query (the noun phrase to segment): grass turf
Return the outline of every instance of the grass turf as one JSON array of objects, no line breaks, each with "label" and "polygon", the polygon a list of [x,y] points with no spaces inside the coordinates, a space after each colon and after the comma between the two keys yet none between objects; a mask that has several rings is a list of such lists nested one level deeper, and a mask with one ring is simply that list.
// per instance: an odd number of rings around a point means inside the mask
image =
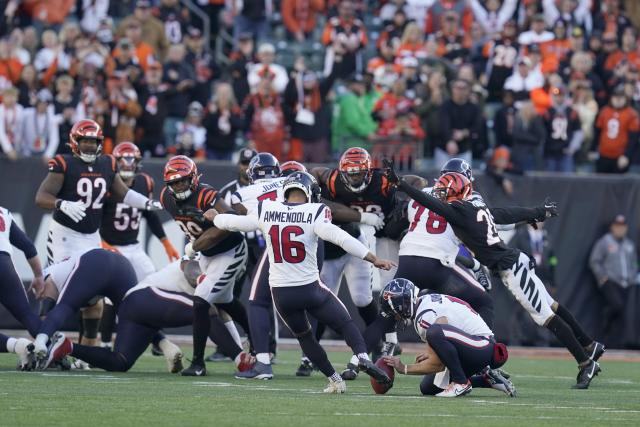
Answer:
[{"label": "grass turf", "polygon": [[[311,378],[296,378],[294,373],[299,361],[297,351],[284,351],[278,354],[278,364],[274,367],[276,379],[269,381],[235,380],[231,363],[208,363],[208,377],[190,378],[169,374],[166,370],[164,359],[145,353],[129,373],[110,373],[99,370],[62,372],[58,371],[23,373],[12,370],[16,360],[14,355],[0,355],[0,426],[76,426],[183,425],[286,427],[338,426],[421,426],[450,423],[460,426],[484,424],[576,426],[605,425],[640,425],[640,370],[637,364],[602,360],[603,371],[587,391],[571,390],[570,386],[575,382],[576,367],[572,361],[512,358],[505,367],[511,374],[520,396],[513,400],[494,390],[474,389],[470,395],[455,400],[419,396],[419,377],[397,375],[394,387],[386,396],[375,396],[371,390],[368,377],[364,376],[348,383],[347,395],[322,395],[326,379],[316,371]],[[336,367],[342,367],[348,358],[346,353],[331,352],[330,357]],[[403,355],[403,360],[410,362],[412,355]]]}]

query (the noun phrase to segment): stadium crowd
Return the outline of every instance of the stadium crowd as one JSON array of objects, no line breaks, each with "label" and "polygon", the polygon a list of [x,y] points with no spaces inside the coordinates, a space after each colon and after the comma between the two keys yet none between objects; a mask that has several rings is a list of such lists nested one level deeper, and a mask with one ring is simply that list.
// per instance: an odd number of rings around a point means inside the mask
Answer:
[{"label": "stadium crowd", "polygon": [[0,144],[5,157],[42,156],[44,161],[69,149],[66,144],[72,123],[81,118],[93,118],[104,128],[107,153],[122,141],[134,141],[146,156],[188,155],[198,159],[230,160],[238,148],[246,145],[275,154],[279,158],[324,163],[353,145],[369,148],[375,159],[393,154],[400,159],[427,159],[436,168],[452,156],[483,161],[492,175],[540,170],[570,172],[581,170],[623,174],[638,158],[640,91],[640,51],[637,44],[640,7],[634,0],[367,0],[194,1],[200,12],[187,9],[179,0],[0,0],[4,12],[0,30]]}]

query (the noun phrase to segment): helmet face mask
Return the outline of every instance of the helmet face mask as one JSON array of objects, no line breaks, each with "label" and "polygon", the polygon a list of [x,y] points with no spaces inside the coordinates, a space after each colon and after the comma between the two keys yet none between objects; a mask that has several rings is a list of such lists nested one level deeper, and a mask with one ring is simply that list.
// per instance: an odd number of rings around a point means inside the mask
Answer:
[{"label": "helmet face mask", "polygon": [[69,137],[69,144],[74,155],[81,159],[84,163],[93,164],[102,151],[102,147],[103,137],[102,130],[99,124],[92,120],[84,119],[75,123],[70,132]]},{"label": "helmet face mask", "polygon": [[371,180],[372,175],[371,158],[367,151],[357,146],[346,151],[341,157],[339,163],[339,167],[340,177],[344,185],[352,192],[357,193],[364,191],[368,186]]},{"label": "helmet face mask", "polygon": [[99,155],[101,154],[102,148],[102,144],[98,142],[98,140],[94,138],[82,138],[78,140],[78,157],[86,163],[94,163]]},{"label": "helmet face mask", "polygon": [[195,162],[187,156],[180,155],[171,158],[164,167],[164,182],[170,191],[177,200],[185,200],[191,196],[196,189],[199,183],[199,175]]},{"label": "helmet face mask", "polygon": [[141,153],[137,146],[130,142],[122,142],[114,148],[113,154],[117,161],[118,174],[125,180],[132,179],[138,171],[141,158]]},{"label": "helmet face mask", "polygon": [[446,203],[465,200],[472,194],[472,185],[470,180],[463,174],[455,172],[447,172],[440,177],[435,183],[431,192],[432,196]]},{"label": "helmet face mask", "polygon": [[382,314],[386,317],[392,317],[401,323],[406,325],[415,315],[415,304],[417,300],[417,289],[411,281],[403,278],[399,278],[393,280],[386,285],[380,295],[380,301],[379,303]]},{"label": "helmet face mask", "polygon": [[169,189],[178,200],[185,200],[191,196],[192,192],[191,188],[192,186],[192,177],[185,177],[166,183]]},{"label": "helmet face mask", "polygon": [[263,179],[272,179],[280,176],[281,171],[279,162],[271,153],[259,153],[251,159],[247,172],[249,179],[253,183]]}]

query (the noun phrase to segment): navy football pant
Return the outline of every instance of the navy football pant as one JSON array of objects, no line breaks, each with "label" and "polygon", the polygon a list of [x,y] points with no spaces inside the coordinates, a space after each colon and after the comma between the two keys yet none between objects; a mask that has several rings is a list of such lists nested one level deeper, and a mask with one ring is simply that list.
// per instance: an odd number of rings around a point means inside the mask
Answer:
[{"label": "navy football pant", "polygon": [[22,282],[16,272],[8,252],[0,252],[0,303],[28,330],[31,335],[35,337],[39,330],[41,325],[41,320],[31,309],[28,300],[27,295]]},{"label": "navy football pant", "polygon": [[[81,359],[97,367],[110,371],[128,371],[144,351],[160,329],[186,326],[191,324],[193,319],[193,302],[189,295],[182,293],[165,291],[154,288],[144,288],[132,293],[125,298],[118,312],[119,325],[113,351],[105,348],[92,347],[74,344],[72,355]],[[211,316],[211,339],[217,343],[221,352],[233,360],[242,350],[235,342],[224,325],[217,316]]]}]

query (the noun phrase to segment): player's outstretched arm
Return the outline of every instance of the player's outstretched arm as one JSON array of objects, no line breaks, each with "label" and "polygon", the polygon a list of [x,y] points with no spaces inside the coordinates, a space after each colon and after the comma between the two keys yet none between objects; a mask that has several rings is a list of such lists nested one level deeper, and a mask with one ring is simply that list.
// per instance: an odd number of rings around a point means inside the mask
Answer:
[{"label": "player's outstretched arm", "polygon": [[558,211],[556,203],[546,199],[544,203],[540,206],[531,208],[527,207],[513,207],[491,208],[490,211],[496,224],[515,224],[521,222],[542,222],[549,218],[558,216]]},{"label": "player's outstretched arm", "polygon": [[214,209],[205,212],[205,218],[212,220],[215,226],[219,229],[223,230],[247,232],[256,230],[259,226],[258,218],[255,214],[251,214],[244,216],[232,214],[218,214],[216,210]]},{"label": "player's outstretched arm", "polygon": [[441,372],[446,368],[432,348],[427,345],[427,351],[419,356],[416,360],[416,363],[412,364],[406,364],[402,363],[399,357],[391,356],[383,356],[383,360],[390,366],[395,368],[398,373],[409,375],[424,375]]},{"label": "player's outstretched arm", "polygon": [[163,208],[160,202],[149,198],[148,197],[129,188],[124,182],[119,175],[116,175],[111,186],[111,190],[115,200],[123,202],[131,207],[151,211],[163,210]]}]

